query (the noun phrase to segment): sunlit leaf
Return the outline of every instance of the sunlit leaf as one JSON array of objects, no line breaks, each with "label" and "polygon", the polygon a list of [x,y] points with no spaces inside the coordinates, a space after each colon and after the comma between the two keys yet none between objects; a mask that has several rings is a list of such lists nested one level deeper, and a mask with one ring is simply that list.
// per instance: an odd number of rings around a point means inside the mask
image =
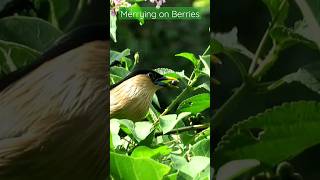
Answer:
[{"label": "sunlit leaf", "polygon": [[210,55],[206,55],[204,56],[200,56],[200,59],[203,65],[204,66],[202,70],[201,69],[202,73],[203,73],[209,77],[210,77],[210,60],[211,56]]},{"label": "sunlit leaf", "polygon": [[184,173],[193,178],[194,178],[200,174],[203,171],[207,168],[209,168],[210,164],[210,158],[201,156],[192,156],[190,162],[189,162],[181,167],[179,170]]},{"label": "sunlit leaf", "polygon": [[194,66],[197,66],[198,65],[198,61],[199,61],[194,54],[186,52],[184,52],[182,53],[181,53],[174,55],[178,57],[182,57],[186,59],[187,59],[192,62]]},{"label": "sunlit leaf", "polygon": [[135,148],[131,155],[131,157],[139,157],[152,158],[156,158],[161,155],[162,156],[169,155],[172,150],[167,146],[162,146],[153,149],[145,146],[137,146],[139,147]]},{"label": "sunlit leaf", "polygon": [[191,113],[189,112],[183,112],[178,115],[178,116],[175,114],[170,114],[162,116],[160,116],[160,126],[163,132],[163,134],[165,134],[170,131],[175,127],[178,122],[187,117],[191,115]]},{"label": "sunlit leaf", "polygon": [[122,58],[130,55],[130,49],[126,49],[121,52],[116,51],[112,50],[110,52],[110,64],[111,64],[115,61],[121,61]]},{"label": "sunlit leaf", "polygon": [[112,152],[110,152],[110,164],[112,164],[112,166],[110,166],[110,172],[112,176],[116,179],[131,180],[140,180],[149,179],[158,180],[162,180],[165,175],[168,174],[171,168],[168,166],[160,163],[154,160],[149,158],[139,157],[132,157],[125,155]]},{"label": "sunlit leaf", "polygon": [[184,71],[178,72],[168,68],[158,68],[153,70],[157,72],[160,74],[161,74],[165,76],[173,77],[177,79],[187,78],[184,73]]},{"label": "sunlit leaf", "polygon": [[180,103],[180,104],[177,110],[180,112],[190,112],[194,114],[201,112],[205,110],[210,107],[210,94],[208,93],[202,93],[204,94],[199,94],[189,98]]},{"label": "sunlit leaf", "polygon": [[136,122],[135,125],[135,133],[137,137],[137,140],[140,141],[144,140],[150,133],[153,126],[154,125],[150,122],[146,121],[141,121],[143,122]]},{"label": "sunlit leaf", "polygon": [[122,67],[114,66],[110,68],[110,73],[119,77],[121,77],[121,79],[125,78],[130,72],[126,69]]},{"label": "sunlit leaf", "polygon": [[110,122],[110,134],[112,134],[112,145],[114,148],[115,149],[119,146],[121,145],[120,135],[119,137],[118,133],[120,129],[120,125],[117,119],[111,119]]},{"label": "sunlit leaf", "polygon": [[194,144],[191,149],[191,153],[195,156],[201,156],[210,157],[210,138],[206,139],[203,139]]}]

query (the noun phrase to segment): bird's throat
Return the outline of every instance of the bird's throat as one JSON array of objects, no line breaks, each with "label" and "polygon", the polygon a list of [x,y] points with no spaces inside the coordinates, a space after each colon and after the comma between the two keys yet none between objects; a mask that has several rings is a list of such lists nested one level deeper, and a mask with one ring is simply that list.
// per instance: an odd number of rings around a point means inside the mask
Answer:
[{"label": "bird's throat", "polygon": [[137,82],[136,79],[131,79],[122,83],[116,87],[111,90],[110,95],[110,114],[111,118],[125,119],[129,119],[134,121],[138,121],[143,119],[146,115],[149,109],[153,96],[158,88],[151,84],[143,83],[140,81]]}]

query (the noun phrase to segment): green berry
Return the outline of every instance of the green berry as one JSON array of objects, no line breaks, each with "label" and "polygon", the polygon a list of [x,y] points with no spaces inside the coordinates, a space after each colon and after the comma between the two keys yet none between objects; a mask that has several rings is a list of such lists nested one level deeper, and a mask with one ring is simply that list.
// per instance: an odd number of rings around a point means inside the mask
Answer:
[{"label": "green berry", "polygon": [[298,173],[294,173],[290,176],[290,180],[303,180],[303,177]]},{"label": "green berry", "polygon": [[280,176],[282,178],[284,178],[291,177],[291,176],[293,173],[293,168],[291,164],[287,162],[280,162],[282,163],[278,164],[276,171],[276,174]]}]

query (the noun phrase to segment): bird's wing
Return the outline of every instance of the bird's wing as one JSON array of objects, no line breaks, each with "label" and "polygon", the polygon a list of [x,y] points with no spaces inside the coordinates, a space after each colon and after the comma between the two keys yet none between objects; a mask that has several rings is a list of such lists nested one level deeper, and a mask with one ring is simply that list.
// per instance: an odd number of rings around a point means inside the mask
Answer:
[{"label": "bird's wing", "polygon": [[107,123],[106,118],[108,114],[106,110],[107,98],[105,72],[108,54],[108,46],[106,42],[96,41],[84,45],[63,54],[43,64],[29,74],[0,92],[0,179],[13,180],[22,179],[26,180],[37,179],[92,179],[106,179],[107,157]]}]

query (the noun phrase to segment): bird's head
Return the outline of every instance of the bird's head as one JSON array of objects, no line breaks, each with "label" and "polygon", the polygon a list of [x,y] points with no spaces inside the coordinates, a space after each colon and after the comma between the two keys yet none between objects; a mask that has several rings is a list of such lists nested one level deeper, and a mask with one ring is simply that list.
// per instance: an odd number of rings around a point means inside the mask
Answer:
[{"label": "bird's head", "polygon": [[178,80],[174,78],[165,76],[151,70],[139,70],[133,72],[124,79],[116,84],[111,88],[110,97],[110,117],[113,118],[126,119],[130,119],[136,121],[143,119],[146,115],[149,109],[154,93],[158,90],[164,87],[174,87],[178,85]]},{"label": "bird's head", "polygon": [[175,78],[167,76],[162,75],[154,71],[147,71],[143,73],[150,79],[152,83],[160,88],[165,87],[176,87],[179,81]]},{"label": "bird's head", "polygon": [[123,83],[129,83],[135,86],[145,87],[149,87],[151,89],[160,89],[164,87],[177,87],[177,86],[179,82],[176,78],[171,77],[162,75],[159,73],[155,71],[151,70],[137,70],[139,71],[135,71],[129,75],[124,79],[116,84],[111,87],[113,87],[117,86]]}]

